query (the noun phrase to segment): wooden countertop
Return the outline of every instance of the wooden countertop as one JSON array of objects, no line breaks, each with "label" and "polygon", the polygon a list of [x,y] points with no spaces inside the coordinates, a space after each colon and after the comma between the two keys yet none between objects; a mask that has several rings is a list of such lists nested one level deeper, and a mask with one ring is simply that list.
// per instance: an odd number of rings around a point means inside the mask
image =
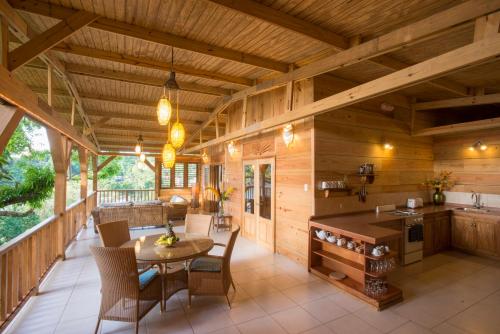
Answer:
[{"label": "wooden countertop", "polygon": [[[401,237],[401,231],[400,231],[376,225],[383,223],[398,221],[402,221],[405,217],[395,216],[388,213],[377,213],[374,211],[365,212],[337,215],[338,216],[312,217],[309,223],[311,226],[323,229],[367,242],[373,244],[377,244],[386,241],[396,239]],[[449,204],[440,206],[428,205],[422,208],[419,208],[414,211],[424,214],[442,213],[452,211],[468,214],[475,214],[500,216],[500,210],[488,208],[490,211],[486,213],[478,213],[467,211],[457,211],[456,209],[460,207],[472,207],[463,205]]]}]

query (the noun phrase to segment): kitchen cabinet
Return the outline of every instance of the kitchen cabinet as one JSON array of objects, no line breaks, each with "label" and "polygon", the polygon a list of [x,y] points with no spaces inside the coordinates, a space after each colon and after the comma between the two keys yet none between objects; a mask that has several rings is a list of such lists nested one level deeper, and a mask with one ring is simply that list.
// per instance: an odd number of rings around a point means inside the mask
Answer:
[{"label": "kitchen cabinet", "polygon": [[472,251],[476,248],[476,235],[474,225],[474,218],[466,216],[454,215],[452,219],[452,245],[457,248]]},{"label": "kitchen cabinet", "polygon": [[474,214],[454,214],[452,224],[452,243],[454,247],[479,255],[482,255],[496,257],[500,257],[500,245],[499,241],[500,235],[500,218],[493,216]]},{"label": "kitchen cabinet", "polygon": [[428,214],[424,215],[423,227],[424,235],[423,250],[424,256],[429,256],[447,249],[450,247],[450,217],[448,213],[441,213],[437,214]]}]

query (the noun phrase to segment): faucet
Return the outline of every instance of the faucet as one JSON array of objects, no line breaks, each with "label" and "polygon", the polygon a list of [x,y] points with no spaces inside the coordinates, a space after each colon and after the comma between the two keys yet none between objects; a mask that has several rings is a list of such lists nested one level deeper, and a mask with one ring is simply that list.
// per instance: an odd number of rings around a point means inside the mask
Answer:
[{"label": "faucet", "polygon": [[473,207],[477,209],[479,209],[481,208],[480,197],[481,196],[480,194],[473,191],[472,193]]}]

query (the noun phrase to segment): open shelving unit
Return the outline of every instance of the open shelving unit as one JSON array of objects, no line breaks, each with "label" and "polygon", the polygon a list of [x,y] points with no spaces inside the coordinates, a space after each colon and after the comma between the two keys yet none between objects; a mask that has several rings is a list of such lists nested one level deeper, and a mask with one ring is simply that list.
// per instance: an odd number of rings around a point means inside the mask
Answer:
[{"label": "open shelving unit", "polygon": [[[403,300],[402,290],[387,282],[387,293],[379,296],[371,296],[365,293],[366,280],[372,278],[380,279],[387,281],[387,276],[388,272],[368,272],[368,266],[369,261],[375,261],[398,257],[397,252],[391,252],[382,256],[376,257],[371,254],[371,250],[375,245],[337,233],[323,229],[331,233],[337,237],[345,238],[349,241],[353,240],[356,244],[365,246],[363,252],[359,253],[318,238],[316,234],[317,227],[311,227],[309,233],[309,271],[318,276],[330,282],[341,289],[357,297],[380,310],[388,307]],[[334,279],[329,276],[334,271],[345,274],[346,278],[339,280]]]}]

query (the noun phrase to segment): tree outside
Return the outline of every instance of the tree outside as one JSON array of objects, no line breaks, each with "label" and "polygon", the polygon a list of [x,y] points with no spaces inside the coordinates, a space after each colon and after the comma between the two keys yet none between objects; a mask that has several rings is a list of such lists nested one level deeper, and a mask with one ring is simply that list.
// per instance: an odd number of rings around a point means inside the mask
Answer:
[{"label": "tree outside", "polygon": [[[24,117],[21,121],[0,158],[0,245],[8,241],[51,216],[53,211],[54,170],[45,128],[36,122]],[[103,169],[99,173],[99,189],[154,189],[154,173],[135,157],[117,157]],[[73,149],[68,170],[67,193],[67,206],[80,200],[80,167],[77,149]],[[92,190],[92,182],[93,176],[90,158],[88,164],[88,183],[89,194]],[[100,156],[99,164],[108,157]]]}]

